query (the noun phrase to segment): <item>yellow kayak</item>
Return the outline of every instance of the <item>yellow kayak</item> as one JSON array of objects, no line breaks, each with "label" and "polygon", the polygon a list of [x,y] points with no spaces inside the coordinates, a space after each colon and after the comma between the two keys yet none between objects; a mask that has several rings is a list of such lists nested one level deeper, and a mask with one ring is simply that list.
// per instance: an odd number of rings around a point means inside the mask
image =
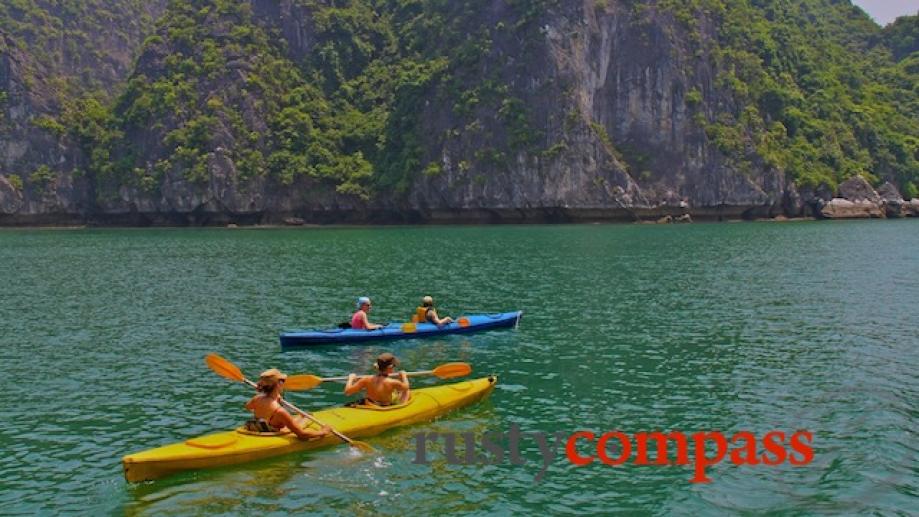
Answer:
[{"label": "yellow kayak", "polygon": [[[241,427],[235,430],[207,435],[125,456],[122,460],[126,481],[133,482],[156,479],[182,471],[238,464],[293,452],[326,447],[344,443],[333,435],[314,440],[301,440],[288,431],[268,433],[251,432]],[[496,383],[495,376],[457,383],[412,390],[412,397],[407,403],[388,407],[364,406],[330,408],[313,413],[315,418],[353,439],[375,435],[392,428],[431,420],[450,411],[472,404],[488,396]],[[319,428],[314,424],[309,425],[314,428]]]}]

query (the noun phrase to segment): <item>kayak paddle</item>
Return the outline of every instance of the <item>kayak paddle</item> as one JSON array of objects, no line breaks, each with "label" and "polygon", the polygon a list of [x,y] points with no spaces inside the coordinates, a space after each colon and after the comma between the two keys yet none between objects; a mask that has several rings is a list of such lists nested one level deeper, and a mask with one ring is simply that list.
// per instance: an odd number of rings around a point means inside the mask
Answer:
[{"label": "kayak paddle", "polygon": [[[216,373],[222,377],[237,382],[241,382],[255,388],[256,384],[246,378],[239,368],[234,364],[228,360],[216,354],[211,353],[206,356],[205,361],[210,368]],[[367,443],[353,440],[335,430],[330,428],[333,434],[348,444],[365,452],[375,452],[375,449]],[[280,401],[283,405],[320,426],[326,426],[324,424],[305,411],[301,410],[281,397]]]},{"label": "kayak paddle", "polygon": [[[441,365],[432,370],[412,372],[407,372],[407,376],[412,377],[430,375],[434,375],[441,379],[447,379],[465,376],[472,372],[472,368],[468,363],[454,362]],[[303,391],[312,389],[323,382],[332,381],[346,381],[348,376],[323,378],[314,375],[304,374],[299,375],[290,375],[285,382],[285,389],[293,391]],[[398,377],[399,373],[392,373],[389,377]]]}]

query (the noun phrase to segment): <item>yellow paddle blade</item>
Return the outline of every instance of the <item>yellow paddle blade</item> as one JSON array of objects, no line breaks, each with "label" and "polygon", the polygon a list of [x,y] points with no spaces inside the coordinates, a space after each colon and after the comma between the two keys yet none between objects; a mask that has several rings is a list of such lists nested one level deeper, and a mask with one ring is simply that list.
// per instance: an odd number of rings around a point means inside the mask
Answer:
[{"label": "yellow paddle blade", "polygon": [[446,363],[435,368],[432,372],[434,375],[442,379],[446,379],[465,376],[471,374],[473,368],[467,363],[455,362],[453,363]]},{"label": "yellow paddle blade", "polygon": [[238,367],[228,360],[216,354],[212,353],[205,356],[205,361],[209,368],[222,377],[237,382],[243,382],[246,378]]},{"label": "yellow paddle blade", "polygon": [[324,381],[319,377],[314,375],[302,374],[297,375],[289,375],[284,384],[285,390],[292,391],[304,391],[312,389],[322,383]]}]

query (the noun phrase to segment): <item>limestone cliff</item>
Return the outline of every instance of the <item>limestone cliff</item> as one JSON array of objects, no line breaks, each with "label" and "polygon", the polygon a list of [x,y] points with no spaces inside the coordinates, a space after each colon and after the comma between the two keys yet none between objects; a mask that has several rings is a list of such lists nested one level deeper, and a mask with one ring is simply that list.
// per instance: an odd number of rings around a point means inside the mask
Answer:
[{"label": "limestone cliff", "polygon": [[165,9],[166,0],[105,2],[100,0],[72,3],[38,0],[15,2],[0,7],[0,176],[4,181],[0,186],[0,214],[7,214],[13,222],[48,224],[72,220],[83,220],[92,210],[92,188],[79,168],[80,150],[56,119],[79,97],[89,94],[107,103],[117,94],[131,70],[144,38],[152,32],[154,22]]},{"label": "limestone cliff", "polygon": [[[127,45],[96,65],[116,96],[103,113],[93,104],[68,114],[54,95],[41,92],[50,82],[24,80],[32,56],[9,33],[0,39],[0,80],[6,123],[0,135],[0,225],[82,221],[107,225],[271,223],[294,217],[313,222],[646,220],[689,214],[695,219],[787,216],[908,215],[919,174],[919,120],[911,82],[919,75],[899,35],[895,61],[879,28],[847,2],[675,2],[512,0],[371,2],[302,0],[203,1],[171,3],[142,50],[138,38],[148,30],[138,25]],[[857,177],[874,194],[873,209],[846,206],[845,180]]]},{"label": "limestone cliff", "polygon": [[[510,34],[499,37],[494,46],[499,49],[482,66],[503,69],[502,78],[530,110],[528,118],[538,125],[545,140],[541,154],[518,149],[499,167],[470,157],[470,150],[493,147],[495,142],[477,138],[476,131],[462,131],[458,138],[451,132],[457,125],[451,114],[436,103],[426,104],[422,134],[437,137],[426,142],[427,158],[439,164],[442,174],[421,177],[412,192],[410,204],[437,213],[472,209],[501,212],[507,217],[548,214],[558,218],[640,218],[687,211],[702,216],[720,217],[763,216],[782,212],[786,191],[785,177],[769,167],[748,175],[731,166],[711,144],[694,117],[698,114],[712,115],[725,99],[713,82],[717,72],[708,60],[697,57],[706,50],[703,42],[688,46],[689,36],[668,13],[650,9],[637,12],[624,2],[598,8],[596,2],[588,1],[563,7],[539,20],[539,39],[524,52]],[[477,111],[471,125],[482,125],[482,132],[507,137],[499,119],[486,109]],[[715,27],[707,23],[702,39],[714,38]],[[689,103],[686,95],[693,91],[701,92],[701,98]],[[474,165],[464,169],[463,161]]]}]

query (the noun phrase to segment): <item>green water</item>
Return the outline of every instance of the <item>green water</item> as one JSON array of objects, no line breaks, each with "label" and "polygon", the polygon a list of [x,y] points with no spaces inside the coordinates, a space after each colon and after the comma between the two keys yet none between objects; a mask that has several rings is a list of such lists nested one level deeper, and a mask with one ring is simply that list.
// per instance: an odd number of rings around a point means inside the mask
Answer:
[{"label": "green water", "polygon": [[[663,514],[912,512],[917,506],[917,418],[919,345],[919,221],[713,224],[678,226],[600,225],[222,230],[218,229],[0,231],[0,370],[3,380],[0,435],[0,514],[79,512],[160,515],[197,513],[350,512],[361,514],[641,512]],[[381,350],[393,350],[411,371],[450,361],[469,361],[479,374],[499,373],[500,384],[489,400],[433,422],[367,439],[382,455],[360,457],[343,446],[129,486],[121,477],[121,455],[238,425],[249,392],[213,375],[201,361],[207,352],[219,352],[253,375],[268,367],[327,375],[365,370]],[[691,466],[574,466],[558,457],[539,484],[533,480],[543,463],[537,445],[524,442],[526,465],[450,466],[435,454],[433,465],[412,464],[416,431],[503,431],[516,423],[525,432],[621,431],[813,431],[815,458],[808,466],[738,467],[725,462],[708,470],[712,484],[693,484]],[[324,326],[348,318],[354,297],[367,294],[374,298],[373,320],[405,319],[423,294],[435,296],[442,314],[524,310],[520,329],[436,339],[281,352],[276,335],[282,329]],[[333,385],[290,397],[311,410],[345,400]]]}]

